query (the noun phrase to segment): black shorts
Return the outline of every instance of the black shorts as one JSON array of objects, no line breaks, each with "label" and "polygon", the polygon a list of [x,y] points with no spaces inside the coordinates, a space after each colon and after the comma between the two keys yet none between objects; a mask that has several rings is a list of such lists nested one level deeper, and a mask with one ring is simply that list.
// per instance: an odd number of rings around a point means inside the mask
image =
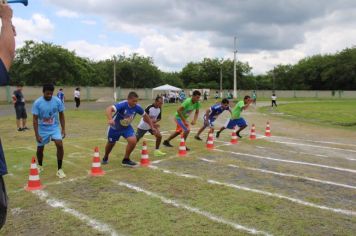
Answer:
[{"label": "black shorts", "polygon": [[16,119],[27,119],[27,114],[26,109],[24,105],[19,105],[15,106],[16,115]]},{"label": "black shorts", "polygon": [[136,134],[135,133],[137,141],[141,139],[146,133],[146,132],[150,132],[151,134],[152,135],[153,135],[153,131],[151,129],[147,130],[145,130],[138,128]]},{"label": "black shorts", "polygon": [[7,212],[8,200],[6,192],[5,184],[2,175],[0,175],[0,229],[2,228],[6,221]]}]

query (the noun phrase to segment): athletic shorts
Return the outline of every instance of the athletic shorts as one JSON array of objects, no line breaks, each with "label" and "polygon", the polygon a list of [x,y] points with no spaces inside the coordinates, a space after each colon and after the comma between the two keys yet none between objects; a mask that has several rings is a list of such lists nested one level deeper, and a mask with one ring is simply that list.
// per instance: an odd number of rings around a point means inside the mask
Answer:
[{"label": "athletic shorts", "polygon": [[190,131],[189,126],[189,124],[187,123],[185,123],[180,119],[175,118],[175,121],[177,125],[176,127],[176,131],[177,133],[181,133],[183,131]]},{"label": "athletic shorts", "polygon": [[230,129],[234,129],[236,125],[237,126],[240,127],[247,126],[247,123],[242,117],[238,119],[231,119],[227,120],[227,121],[224,126],[226,128]]},{"label": "athletic shorts", "polygon": [[17,105],[16,107],[15,105],[16,119],[27,119],[27,114],[26,110],[25,105]]},{"label": "athletic shorts", "polygon": [[146,130],[145,130],[138,128],[136,132],[136,136],[137,140],[141,139],[146,133],[147,132],[149,132],[152,136],[153,134],[153,133],[152,129]]},{"label": "athletic shorts", "polygon": [[3,63],[3,62],[0,58],[0,86],[4,86],[9,84],[9,76],[5,66]]},{"label": "athletic shorts", "polygon": [[210,127],[210,128],[214,127],[214,125],[215,119],[213,118],[208,118],[208,124],[206,124],[206,117],[205,114],[203,118],[204,124],[205,129],[206,127]]},{"label": "athletic shorts", "polygon": [[42,140],[42,142],[41,143],[37,142],[37,146],[41,147],[47,144],[52,140],[62,140],[62,135],[59,127],[43,127],[39,126],[39,135],[41,136]]},{"label": "athletic shorts", "polygon": [[108,139],[109,143],[116,143],[114,142],[119,141],[120,137],[122,136],[126,139],[130,137],[135,136],[135,134],[134,130],[131,125],[126,128],[118,130],[114,129],[110,127],[109,126],[108,133]]}]

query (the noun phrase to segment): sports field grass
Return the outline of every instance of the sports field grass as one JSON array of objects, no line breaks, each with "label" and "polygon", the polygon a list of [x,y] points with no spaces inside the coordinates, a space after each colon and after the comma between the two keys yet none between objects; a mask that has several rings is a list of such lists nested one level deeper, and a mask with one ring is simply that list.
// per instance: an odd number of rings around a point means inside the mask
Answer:
[{"label": "sports field grass", "polygon": [[[305,121],[311,122],[331,125],[343,127],[347,127],[352,128],[356,130],[356,100],[320,100],[318,101],[306,101],[295,103],[280,104],[276,110],[277,114],[282,113],[292,118],[301,119]],[[265,112],[271,111],[271,108],[267,107],[260,109]]]},{"label": "sports field grass", "polygon": [[[64,141],[65,157],[63,166],[68,178],[60,180],[55,176],[56,168],[55,146],[51,144],[45,147],[44,170],[40,175],[42,184],[46,186],[42,191],[26,192],[23,188],[27,182],[31,158],[35,153],[36,144],[32,130],[21,133],[15,131],[14,115],[0,116],[0,130],[9,170],[9,174],[5,177],[10,203],[7,223],[1,231],[0,235],[248,235],[252,234],[273,235],[353,235],[356,230],[356,136],[355,132],[330,126],[320,129],[319,125],[273,116],[269,112],[261,113],[253,107],[243,115],[249,123],[256,125],[258,140],[248,140],[248,129],[243,134],[243,138],[235,145],[229,145],[231,131],[225,131],[215,143],[215,150],[207,151],[204,143],[193,139],[193,133],[188,139],[187,144],[191,150],[186,157],[177,157],[179,139],[172,141],[174,148],[161,148],[168,156],[158,158],[153,157],[154,141],[153,136],[146,135],[151,163],[151,167],[125,168],[120,166],[125,146],[125,139],[117,143],[110,157],[109,164],[101,167],[107,172],[103,177],[89,177],[94,146],[98,146],[102,157],[104,149],[106,133],[105,104],[84,103],[85,110],[73,111],[70,103],[66,112],[67,137]],[[165,137],[175,128],[173,117],[177,104],[169,104],[164,107],[161,128]],[[272,137],[263,138],[266,121],[271,121]],[[141,141],[131,156],[136,161],[140,160]],[[225,113],[217,121],[215,126],[220,127],[229,115]],[[336,106],[347,110],[340,110],[340,114],[348,114],[349,107]],[[192,127],[194,133],[203,122],[199,117],[198,126]],[[203,104],[204,109],[214,102]],[[133,127],[138,123],[140,118],[136,118]],[[309,103],[303,103],[307,108]]]}]

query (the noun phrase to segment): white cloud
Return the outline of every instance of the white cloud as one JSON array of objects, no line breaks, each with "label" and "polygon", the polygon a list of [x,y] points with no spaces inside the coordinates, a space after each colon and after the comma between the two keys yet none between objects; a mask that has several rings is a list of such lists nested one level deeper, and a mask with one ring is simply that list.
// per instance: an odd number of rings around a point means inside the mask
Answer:
[{"label": "white cloud", "polygon": [[174,35],[170,37],[158,34],[148,35],[142,38],[140,45],[140,49],[147,55],[151,56],[154,60],[156,65],[161,69],[170,71],[179,69],[187,63],[191,61],[199,61],[206,57],[213,57],[220,53],[214,48],[210,47],[209,43],[210,42],[200,35],[195,33],[183,33],[179,35]]},{"label": "white cloud", "polygon": [[92,20],[82,20],[81,23],[89,25],[95,25],[98,23],[96,21]]},{"label": "white cloud", "polygon": [[71,18],[79,18],[79,14],[77,12],[63,9],[64,10],[60,10],[56,12],[56,15],[60,17]]},{"label": "white cloud", "polygon": [[71,41],[64,44],[63,47],[64,47],[72,51],[75,51],[77,55],[95,60],[103,60],[111,58],[114,55],[123,54],[121,53],[130,54],[137,52],[129,46],[121,46],[117,47],[111,46],[106,46],[98,44],[92,44],[84,40],[79,40],[77,41]]},{"label": "white cloud", "polygon": [[[112,54],[125,52],[127,54],[134,52],[153,57],[156,65],[163,70],[179,70],[187,63],[191,61],[198,61],[206,57],[216,57],[233,58],[233,36],[238,34],[238,60],[247,61],[253,68],[253,73],[263,73],[271,69],[278,64],[292,64],[305,57],[321,53],[334,53],[348,47],[352,47],[356,41],[356,2],[352,0],[336,0],[332,1],[318,0],[313,1],[303,0],[298,1],[292,0],[255,0],[251,1],[241,0],[233,1],[229,0],[213,1],[198,0],[192,1],[185,0],[177,1],[156,0],[152,1],[134,0],[78,0],[70,2],[61,0],[52,0],[47,2],[67,11],[60,11],[62,16],[71,17],[77,17],[79,12],[88,19],[99,19],[94,23],[98,30],[98,41],[95,45],[88,43],[84,29],[79,36],[70,36],[79,40],[63,43],[82,55],[95,59],[109,58]],[[100,45],[102,39],[106,44],[112,42],[116,44],[127,42],[127,38],[111,37],[116,31],[121,35],[132,35],[139,40],[139,46],[126,45],[120,47]],[[52,31],[33,34],[34,38],[50,37]],[[93,25],[94,21],[83,20],[82,23]],[[33,31],[28,27],[23,26],[24,30]],[[106,25],[99,25],[102,21]]]},{"label": "white cloud", "polygon": [[47,18],[44,16],[40,14],[33,14],[31,18],[29,19],[25,19],[17,17],[13,17],[13,23],[16,28],[17,34],[16,41],[17,47],[21,47],[22,46],[24,41],[27,40],[32,40],[36,41],[49,40],[53,38],[53,36],[55,28],[51,21]]}]

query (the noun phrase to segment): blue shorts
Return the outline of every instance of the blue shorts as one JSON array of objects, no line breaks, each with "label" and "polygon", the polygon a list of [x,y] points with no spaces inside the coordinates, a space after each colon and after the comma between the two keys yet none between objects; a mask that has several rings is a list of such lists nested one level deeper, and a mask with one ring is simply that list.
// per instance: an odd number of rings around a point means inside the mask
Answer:
[{"label": "blue shorts", "polygon": [[9,76],[5,66],[3,63],[3,62],[0,58],[0,86],[4,86],[9,84]]},{"label": "blue shorts", "polygon": [[62,135],[59,127],[43,127],[39,126],[38,130],[40,135],[42,139],[42,141],[41,143],[37,142],[37,146],[39,147],[43,146],[47,144],[52,140],[62,140]]},{"label": "blue shorts", "polygon": [[208,124],[206,124],[206,117],[205,114],[203,118],[204,124],[205,129],[206,127],[210,127],[210,128],[214,127],[214,125],[215,119],[213,118],[208,118]]},{"label": "blue shorts", "polygon": [[181,119],[175,118],[176,124],[177,124],[176,128],[176,132],[179,133],[181,133],[183,131],[185,132],[190,131],[189,126],[189,124],[188,123],[184,123]]},{"label": "blue shorts", "polygon": [[109,143],[116,143],[114,142],[119,141],[120,137],[122,136],[126,139],[130,137],[135,136],[135,134],[134,130],[131,125],[126,128],[118,130],[114,129],[110,127],[109,126],[108,133],[108,139]]},{"label": "blue shorts", "polygon": [[247,123],[242,117],[238,119],[230,119],[225,123],[224,127],[229,129],[233,129],[236,127],[234,126],[242,127],[247,126]]}]

